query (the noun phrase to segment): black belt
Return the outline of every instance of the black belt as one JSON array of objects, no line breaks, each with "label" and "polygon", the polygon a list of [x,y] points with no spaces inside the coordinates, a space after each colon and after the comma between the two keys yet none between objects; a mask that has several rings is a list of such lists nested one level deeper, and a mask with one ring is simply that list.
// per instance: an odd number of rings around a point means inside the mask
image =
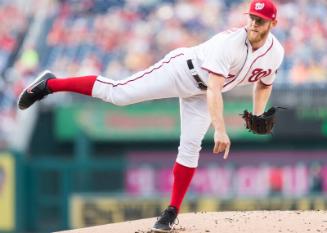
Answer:
[{"label": "black belt", "polygon": [[207,85],[202,81],[200,77],[196,72],[194,68],[194,67],[193,63],[191,59],[188,59],[187,62],[188,67],[190,70],[193,77],[197,83],[199,88],[199,89],[203,90],[207,90]]}]

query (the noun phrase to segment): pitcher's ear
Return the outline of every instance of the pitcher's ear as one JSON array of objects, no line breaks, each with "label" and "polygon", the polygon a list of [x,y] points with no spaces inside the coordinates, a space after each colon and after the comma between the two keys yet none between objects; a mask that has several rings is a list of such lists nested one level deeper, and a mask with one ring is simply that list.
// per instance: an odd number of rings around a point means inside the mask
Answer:
[{"label": "pitcher's ear", "polygon": [[272,27],[275,27],[277,25],[278,21],[277,20],[273,20],[272,23]]}]

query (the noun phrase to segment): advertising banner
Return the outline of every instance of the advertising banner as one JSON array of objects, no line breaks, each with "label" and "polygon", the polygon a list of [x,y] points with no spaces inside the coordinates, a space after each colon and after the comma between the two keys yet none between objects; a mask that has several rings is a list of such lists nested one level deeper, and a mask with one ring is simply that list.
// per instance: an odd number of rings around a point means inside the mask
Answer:
[{"label": "advertising banner", "polygon": [[[142,198],[123,196],[106,196],[95,194],[74,194],[70,200],[70,227],[75,229],[89,226],[102,225],[112,223],[159,216],[161,212],[168,205],[168,200],[157,197],[152,197]],[[302,198],[252,198],[242,198],[222,200],[216,197],[199,197],[201,198],[188,199],[183,202],[181,213],[207,211],[227,211],[274,210],[311,210],[313,209],[326,210],[327,206],[327,199],[322,197]]]},{"label": "advertising banner", "polygon": [[15,162],[14,157],[9,154],[4,153],[0,153],[0,231],[7,231],[7,232],[15,230]]},{"label": "advertising banner", "polygon": [[[241,197],[267,197],[279,195],[286,197],[301,197],[312,194],[317,195],[327,195],[327,162],[326,151],[235,151],[230,152],[230,161],[225,161],[220,157],[213,156],[211,153],[202,153],[199,164],[189,189],[189,193],[196,195],[214,195],[220,198]],[[150,151],[133,151],[127,155],[127,169],[125,175],[125,190],[129,195],[138,196],[147,196],[165,193],[167,196],[171,190],[173,181],[172,172],[173,163],[176,157],[176,152]]]},{"label": "advertising banner", "polygon": [[[309,167],[301,164],[293,166],[285,166],[278,168],[271,166],[253,166],[229,167],[212,166],[205,168],[198,168],[190,186],[189,193],[196,195],[215,195],[222,199],[234,197],[269,197],[272,195],[281,195],[287,197],[299,197],[307,195],[314,191],[323,192],[322,187],[313,191],[313,185],[309,184],[313,174],[309,174]],[[172,188],[172,173],[170,169],[166,168],[160,169],[153,167],[145,166],[147,167],[132,168],[126,171],[125,190],[129,195],[146,197],[147,196],[162,194],[168,195]],[[276,173],[276,169],[280,169],[279,177]],[[322,180],[327,178],[327,177],[315,177]],[[159,180],[163,182],[156,182]]]},{"label": "advertising banner", "polygon": [[[119,107],[105,103],[82,104],[70,106],[61,106],[56,109],[55,118],[55,133],[58,139],[63,140],[73,140],[79,134],[83,132],[95,141],[166,141],[179,140],[180,134],[180,117],[178,100],[168,100],[164,101],[152,101],[123,107]],[[224,111],[225,119],[229,135],[232,139],[247,140],[268,140],[272,138],[268,136],[255,135],[247,131],[244,127],[244,122],[240,115],[244,109],[248,109],[252,105],[248,102],[234,102],[226,101],[224,105]],[[213,129],[210,129],[204,140],[212,140]]]}]

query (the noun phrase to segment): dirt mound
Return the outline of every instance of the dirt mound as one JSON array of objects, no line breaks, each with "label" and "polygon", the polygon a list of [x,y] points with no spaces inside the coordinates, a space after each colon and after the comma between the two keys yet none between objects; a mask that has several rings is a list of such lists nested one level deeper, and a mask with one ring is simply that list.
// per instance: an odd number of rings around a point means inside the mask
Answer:
[{"label": "dirt mound", "polygon": [[[327,211],[240,211],[238,212],[214,212],[188,213],[179,215],[179,224],[175,226],[174,233],[227,233],[280,233],[278,232],[287,233],[291,232],[298,233],[327,232]],[[60,232],[71,233],[151,233],[150,229],[157,218],[149,218],[138,220],[104,225]]]}]

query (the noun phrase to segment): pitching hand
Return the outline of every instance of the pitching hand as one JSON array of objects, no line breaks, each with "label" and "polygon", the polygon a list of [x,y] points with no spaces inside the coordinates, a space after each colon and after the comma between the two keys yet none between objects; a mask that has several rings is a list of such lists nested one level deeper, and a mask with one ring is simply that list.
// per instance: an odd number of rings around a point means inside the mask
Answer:
[{"label": "pitching hand", "polygon": [[224,159],[227,159],[228,157],[229,152],[231,143],[229,137],[225,131],[217,131],[216,129],[214,136],[215,145],[214,146],[213,153],[217,154],[223,152],[224,152]]}]

